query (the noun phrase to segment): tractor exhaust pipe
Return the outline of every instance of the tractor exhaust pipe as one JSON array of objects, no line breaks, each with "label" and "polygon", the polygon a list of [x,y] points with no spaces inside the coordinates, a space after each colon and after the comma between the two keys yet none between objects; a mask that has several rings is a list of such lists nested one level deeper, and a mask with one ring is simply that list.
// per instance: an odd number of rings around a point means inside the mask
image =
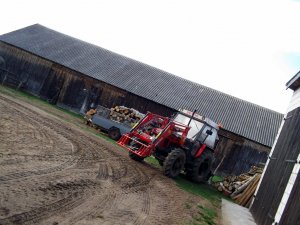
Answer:
[{"label": "tractor exhaust pipe", "polygon": [[187,126],[189,126],[194,116],[194,115],[197,111],[196,108],[193,112],[191,117],[189,121]]}]

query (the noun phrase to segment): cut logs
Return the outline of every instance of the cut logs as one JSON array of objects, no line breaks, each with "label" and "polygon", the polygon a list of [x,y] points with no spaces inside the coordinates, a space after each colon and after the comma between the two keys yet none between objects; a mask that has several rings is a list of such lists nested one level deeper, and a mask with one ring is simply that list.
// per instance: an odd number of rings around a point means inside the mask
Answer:
[{"label": "cut logs", "polygon": [[143,114],[136,110],[132,108],[128,108],[124,106],[117,106],[115,107],[110,109],[110,119],[123,123],[123,122],[127,122],[131,124],[135,124],[135,123],[139,122],[140,119],[144,117],[144,114]]},{"label": "cut logs", "polygon": [[84,117],[85,121],[86,124],[89,125],[97,127],[101,127],[101,124],[92,124],[94,123],[93,118],[95,115],[102,118],[109,120],[115,121],[124,125],[128,127],[132,127],[142,119],[145,115],[136,110],[132,108],[128,108],[124,106],[117,106],[110,109],[100,105],[98,105],[96,109],[91,109],[87,111]]},{"label": "cut logs", "polygon": [[242,174],[238,176],[229,176],[225,177],[223,181],[213,183],[213,184],[218,191],[223,192],[226,196],[230,195],[231,198],[235,200],[235,202],[243,206],[248,207],[249,207],[253,196],[259,182],[263,169],[259,167],[253,166],[252,166],[249,172]]},{"label": "cut logs", "polygon": [[91,125],[92,123],[91,124],[91,119],[94,114],[96,114],[97,110],[96,112],[96,109],[90,109],[90,110],[86,112],[85,117],[84,115],[85,122],[87,125]]}]

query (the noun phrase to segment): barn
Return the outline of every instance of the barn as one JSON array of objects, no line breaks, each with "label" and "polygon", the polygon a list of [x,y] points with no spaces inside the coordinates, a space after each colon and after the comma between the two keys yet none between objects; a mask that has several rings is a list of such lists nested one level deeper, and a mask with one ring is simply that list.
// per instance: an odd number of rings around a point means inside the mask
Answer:
[{"label": "barn", "polygon": [[202,85],[190,81],[137,61],[55,31],[41,25],[36,24],[0,36],[0,84],[17,88],[37,96],[61,107],[77,112],[84,113],[92,103],[110,107],[121,105],[134,108],[144,113],[149,111],[166,116],[170,116],[179,109],[187,109],[191,111],[197,109],[199,114],[206,116],[223,125],[220,134],[220,139],[216,154],[216,159],[214,165],[216,174],[237,174],[247,171],[251,166],[266,162],[270,150],[281,122],[283,115],[279,113],[234,97]]},{"label": "barn", "polygon": [[300,224],[300,172],[299,174],[300,166],[300,71],[285,85],[290,89],[294,91],[293,95],[279,133],[271,152],[264,171],[261,182],[256,192],[251,211],[258,225],[283,224]]}]

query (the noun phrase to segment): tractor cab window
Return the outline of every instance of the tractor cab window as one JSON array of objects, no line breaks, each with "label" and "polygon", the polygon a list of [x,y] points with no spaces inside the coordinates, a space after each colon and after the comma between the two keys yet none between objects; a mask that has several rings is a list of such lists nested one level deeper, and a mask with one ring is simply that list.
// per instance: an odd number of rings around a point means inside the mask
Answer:
[{"label": "tractor cab window", "polygon": [[[191,139],[195,139],[196,136],[202,128],[204,124],[196,120],[192,119],[190,124],[189,125],[191,128],[188,133],[187,136],[187,138]],[[186,116],[181,114],[177,114],[174,119],[174,121],[181,123],[181,124],[188,125],[190,118]]]},{"label": "tractor cab window", "polygon": [[214,128],[209,126],[205,126],[202,131],[198,138],[199,141],[206,144],[209,147],[213,149],[215,147],[216,141],[217,140],[218,140],[217,130]]}]

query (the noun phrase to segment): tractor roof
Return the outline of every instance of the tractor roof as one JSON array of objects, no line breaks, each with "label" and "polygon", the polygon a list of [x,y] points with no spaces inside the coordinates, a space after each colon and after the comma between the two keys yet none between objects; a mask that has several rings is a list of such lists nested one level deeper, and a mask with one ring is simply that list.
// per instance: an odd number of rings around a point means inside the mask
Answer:
[{"label": "tractor roof", "polygon": [[189,117],[193,116],[193,119],[195,119],[207,124],[211,126],[212,127],[216,128],[218,130],[220,126],[217,123],[210,119],[204,116],[202,116],[198,114],[188,110],[183,109],[179,109],[179,112]]}]

